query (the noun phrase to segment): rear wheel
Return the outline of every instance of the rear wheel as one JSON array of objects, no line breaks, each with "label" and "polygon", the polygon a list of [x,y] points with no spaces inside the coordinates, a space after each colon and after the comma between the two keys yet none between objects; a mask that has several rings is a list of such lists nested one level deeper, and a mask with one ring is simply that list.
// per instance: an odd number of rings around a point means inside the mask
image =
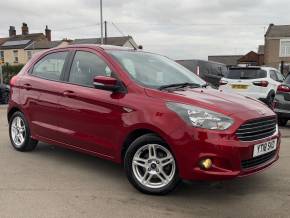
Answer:
[{"label": "rear wheel", "polygon": [[289,120],[285,119],[279,118],[278,121],[279,126],[286,126],[288,121]]},{"label": "rear wheel", "polygon": [[266,104],[271,108],[273,108],[274,101],[275,97],[275,94],[273,93],[269,93],[269,94],[266,100]]},{"label": "rear wheel", "polygon": [[31,151],[35,149],[37,145],[38,141],[35,140],[31,138],[29,125],[24,116],[23,113],[19,112],[15,112],[10,119],[9,126],[9,133],[12,146],[17,150],[22,152],[27,151]]},{"label": "rear wheel", "polygon": [[135,188],[144,193],[148,194],[163,195],[168,193],[174,190],[180,181],[178,175],[177,167],[175,159],[173,155],[164,141],[157,136],[153,134],[147,134],[137,139],[131,144],[126,153],[125,158],[125,168],[127,176],[129,181]]}]

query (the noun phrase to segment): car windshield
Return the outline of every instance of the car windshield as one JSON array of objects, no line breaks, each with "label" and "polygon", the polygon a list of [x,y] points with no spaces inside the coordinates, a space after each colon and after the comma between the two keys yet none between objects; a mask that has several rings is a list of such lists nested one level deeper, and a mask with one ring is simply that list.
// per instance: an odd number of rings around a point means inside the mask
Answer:
[{"label": "car windshield", "polygon": [[268,73],[264,70],[258,69],[248,69],[244,68],[246,69],[230,69],[228,73],[225,77],[229,79],[255,79],[266,78],[267,74]]},{"label": "car windshield", "polygon": [[163,56],[144,52],[138,51],[109,51],[108,53],[112,55],[114,59],[118,61],[122,66],[125,71],[137,82],[142,85],[147,87],[159,89],[173,84],[197,84],[198,87],[203,86],[207,83],[201,79],[190,71],[185,68],[177,63]]}]

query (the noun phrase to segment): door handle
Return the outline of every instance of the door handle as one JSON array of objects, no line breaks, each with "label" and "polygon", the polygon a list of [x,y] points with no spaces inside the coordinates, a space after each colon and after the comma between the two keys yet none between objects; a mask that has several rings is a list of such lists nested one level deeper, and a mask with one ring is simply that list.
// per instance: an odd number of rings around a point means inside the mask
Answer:
[{"label": "door handle", "polygon": [[75,92],[71,91],[67,90],[69,91],[64,91],[63,94],[63,96],[71,98],[76,96]]},{"label": "door handle", "polygon": [[26,83],[26,84],[23,85],[24,89],[29,90],[32,88],[31,84]]}]

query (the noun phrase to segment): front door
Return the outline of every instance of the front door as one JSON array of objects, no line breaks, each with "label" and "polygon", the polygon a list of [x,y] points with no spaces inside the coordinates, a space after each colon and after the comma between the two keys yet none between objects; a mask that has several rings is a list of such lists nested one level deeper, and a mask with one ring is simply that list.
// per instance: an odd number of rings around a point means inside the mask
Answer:
[{"label": "front door", "polygon": [[75,53],[70,72],[67,79],[67,83],[64,87],[63,94],[59,101],[61,117],[59,125],[60,128],[63,133],[62,142],[80,149],[87,150],[109,157],[113,156],[115,142],[122,124],[122,107],[118,106],[120,96],[121,98],[123,94],[114,94],[109,91],[100,90],[93,87],[93,80],[97,75],[108,76],[112,76],[111,66],[109,66],[103,58],[93,51],[85,50],[80,50]]}]

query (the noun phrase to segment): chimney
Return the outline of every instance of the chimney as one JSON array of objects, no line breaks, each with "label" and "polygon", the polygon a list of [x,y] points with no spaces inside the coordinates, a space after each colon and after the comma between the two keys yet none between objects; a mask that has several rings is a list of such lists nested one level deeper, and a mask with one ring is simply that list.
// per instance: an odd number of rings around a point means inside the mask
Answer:
[{"label": "chimney", "polygon": [[46,25],[45,34],[48,41],[51,41],[51,30],[47,28],[49,27]]},{"label": "chimney", "polygon": [[27,24],[25,23],[23,23],[22,26],[22,35],[28,35],[29,33],[29,29]]},{"label": "chimney", "polygon": [[16,30],[14,26],[10,26],[9,31],[9,37],[13,37],[16,36]]}]

